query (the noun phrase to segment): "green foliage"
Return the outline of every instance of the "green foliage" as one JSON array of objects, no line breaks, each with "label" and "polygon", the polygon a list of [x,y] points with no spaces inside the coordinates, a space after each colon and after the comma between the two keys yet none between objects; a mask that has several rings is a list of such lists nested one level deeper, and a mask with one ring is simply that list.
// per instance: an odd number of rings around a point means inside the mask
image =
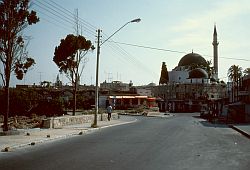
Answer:
[{"label": "green foliage", "polygon": [[23,74],[27,72],[28,68],[35,64],[34,60],[28,56],[28,52],[26,50],[27,45],[25,44],[22,32],[28,25],[36,24],[39,20],[34,10],[29,11],[30,3],[29,5],[30,0],[2,0],[0,3],[0,60],[4,68],[2,73],[0,68],[0,75],[2,79],[3,83],[5,87],[5,109],[6,109],[4,117],[4,125],[3,130],[6,131],[8,130],[8,116],[10,109],[9,90],[9,86],[10,82],[11,72],[15,71],[16,76],[19,80],[23,78]]},{"label": "green foliage", "polygon": [[245,76],[246,75],[250,75],[250,68],[246,68],[243,72]]},{"label": "green foliage", "polygon": [[242,68],[240,66],[236,65],[232,65],[228,70],[228,76],[231,81],[235,82],[240,78],[242,77]]},{"label": "green foliage", "polygon": [[62,102],[61,101],[57,99],[52,99],[54,100],[43,100],[39,101],[39,105],[32,110],[32,112],[38,115],[45,115],[49,117],[57,115],[56,116],[62,115],[64,114]]},{"label": "green foliage", "polygon": [[[2,2],[0,2],[0,25],[2,25],[1,29],[1,33],[6,34],[7,34],[11,31],[13,32],[11,33],[16,33],[22,31],[27,25],[31,25],[36,23],[40,20],[39,19],[36,14],[36,12],[32,10],[30,11],[28,11],[29,5],[29,0],[2,0]],[[7,28],[14,28],[11,30],[4,29]],[[16,30],[13,29],[16,28]]]},{"label": "green foliage", "polygon": [[212,63],[211,60],[208,60],[204,63],[203,63],[201,67],[208,73],[208,78],[210,78],[214,71],[214,67],[211,67]]},{"label": "green foliage", "polygon": [[[4,0],[0,2],[0,57],[3,64],[7,70],[5,70],[6,79],[8,79],[9,73],[14,70],[15,74],[18,79],[22,79],[24,74],[26,73],[29,68],[35,64],[35,60],[27,56],[26,48],[22,32],[28,25],[36,24],[39,20],[34,10],[29,11],[29,0]],[[4,76],[1,77],[4,79]],[[10,81],[6,80],[4,81]]]},{"label": "green foliage", "polygon": [[[87,53],[90,49],[93,50],[94,48],[91,43],[91,41],[87,40],[82,36],[80,35],[76,36],[72,34],[68,34],[65,39],[62,39],[60,44],[59,46],[55,48],[54,56],[53,60],[59,68],[59,72],[64,72],[71,82],[73,87],[73,100],[74,98],[73,106],[74,104],[73,111],[73,115],[75,115],[76,105],[76,96],[77,86],[80,81],[80,78],[82,71],[80,73],[79,69],[81,63]],[[84,65],[82,65],[82,69],[80,70],[83,70]]]},{"label": "green foliage", "polygon": [[[23,116],[31,116],[32,114],[49,116],[60,115],[64,114],[64,107],[63,103],[60,99],[60,93],[55,94],[57,93],[50,92],[48,93],[52,95],[52,99],[48,99],[47,94],[42,91],[31,89],[11,89],[10,92],[10,105],[11,103],[10,112],[9,116],[16,116],[14,115]],[[5,100],[4,95],[4,91],[0,91],[0,101],[1,103]],[[6,111],[4,107],[0,107],[0,114],[2,114]]]},{"label": "green foliage", "polygon": [[92,48],[92,46],[91,41],[87,40],[82,36],[81,35],[77,36],[76,36],[72,34],[68,34],[66,38],[61,40],[61,42],[59,46],[55,48],[54,56],[53,60],[59,68],[60,70],[66,73],[77,67],[78,67],[78,62],[81,62],[76,58],[77,56],[76,55],[78,50],[87,52],[88,50]]},{"label": "green foliage", "polygon": [[17,79],[22,80],[24,75],[28,70],[29,68],[35,64],[35,60],[32,58],[25,58],[24,61],[17,61],[15,64],[15,71],[14,69]]}]

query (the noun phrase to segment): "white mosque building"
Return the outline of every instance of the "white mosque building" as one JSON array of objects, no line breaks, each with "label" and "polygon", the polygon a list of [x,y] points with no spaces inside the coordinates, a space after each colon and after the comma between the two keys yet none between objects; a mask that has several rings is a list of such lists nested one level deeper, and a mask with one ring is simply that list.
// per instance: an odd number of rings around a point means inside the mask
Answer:
[{"label": "white mosque building", "polygon": [[[178,64],[173,70],[168,72],[168,83],[159,85],[154,88],[154,96],[161,100],[160,102],[160,110],[171,110],[175,112],[181,111],[180,112],[193,110],[198,112],[200,104],[207,103],[211,101],[220,101],[226,98],[226,85],[220,82],[218,78],[218,50],[217,33],[216,26],[214,26],[213,39],[213,65],[212,69],[206,70],[207,62],[200,54],[192,52],[183,56],[180,60]],[[218,109],[219,105],[214,108]]]},{"label": "white mosque building", "polygon": [[[193,52],[185,55],[181,59],[178,64],[173,70],[169,72],[169,82],[172,83],[191,83],[195,80],[195,83],[208,83],[210,82],[210,78],[213,78],[213,80],[218,80],[218,48],[217,33],[216,26],[214,26],[213,41],[213,62],[214,60],[213,67],[213,71],[211,75],[201,66],[205,66],[207,62],[201,55]],[[192,68],[192,67],[197,67],[193,69]]]}]

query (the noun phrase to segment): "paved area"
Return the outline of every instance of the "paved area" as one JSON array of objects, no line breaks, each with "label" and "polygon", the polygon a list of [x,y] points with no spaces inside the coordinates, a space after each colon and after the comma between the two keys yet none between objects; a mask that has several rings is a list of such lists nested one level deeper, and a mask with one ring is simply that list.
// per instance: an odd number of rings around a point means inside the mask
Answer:
[{"label": "paved area", "polygon": [[66,138],[71,136],[78,135],[86,133],[90,133],[92,131],[99,130],[103,128],[119,125],[124,124],[131,123],[136,121],[136,117],[123,117],[117,120],[105,121],[98,121],[97,123],[98,127],[96,128],[91,128],[91,123],[87,123],[74,125],[66,126],[61,129],[43,129],[39,128],[29,129],[18,129],[18,134],[4,136],[0,136],[0,149],[2,152],[7,151],[9,151],[17,149],[21,147],[25,147],[31,145],[33,145],[47,141]]},{"label": "paved area", "polygon": [[[66,126],[61,129],[43,129],[39,128],[29,129],[18,129],[19,134],[13,135],[4,136],[0,136],[0,149],[2,152],[7,150],[8,151],[14,150],[23,147],[52,140],[61,139],[86,133],[108,127],[124,124],[131,123],[136,121],[136,117],[132,116],[121,116],[121,118],[117,120],[105,121],[98,121],[98,127],[96,128],[91,128],[91,123],[87,123],[68,126]],[[243,135],[249,138],[250,138],[250,124],[243,124],[241,125],[229,125],[229,126]],[[173,116],[173,114],[159,113],[158,111],[158,114],[154,113],[151,113],[147,116],[158,117],[166,117]]]}]

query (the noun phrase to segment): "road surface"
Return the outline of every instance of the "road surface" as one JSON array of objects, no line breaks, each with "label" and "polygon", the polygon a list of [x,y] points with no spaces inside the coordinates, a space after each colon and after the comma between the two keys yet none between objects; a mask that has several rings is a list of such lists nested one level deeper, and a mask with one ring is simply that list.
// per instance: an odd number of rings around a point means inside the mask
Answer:
[{"label": "road surface", "polygon": [[224,125],[217,125],[211,124],[190,114],[177,114],[170,118],[144,117],[135,117],[139,120],[134,123],[104,129],[85,135],[43,144],[18,150],[17,151],[0,154],[0,169],[8,170],[12,169],[37,170],[48,170],[52,169],[67,170],[71,169],[102,170],[122,169],[143,170],[156,170],[160,169],[165,170],[178,170],[182,169],[201,170],[249,170],[250,164],[250,140]]}]

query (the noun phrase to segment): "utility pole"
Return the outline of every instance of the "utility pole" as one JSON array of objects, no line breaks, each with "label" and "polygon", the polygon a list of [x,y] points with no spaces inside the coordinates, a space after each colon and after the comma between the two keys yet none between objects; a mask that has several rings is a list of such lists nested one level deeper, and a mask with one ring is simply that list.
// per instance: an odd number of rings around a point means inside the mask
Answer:
[{"label": "utility pole", "polygon": [[42,73],[44,72],[38,72],[39,74],[40,84],[41,86],[42,80]]},{"label": "utility pole", "polygon": [[100,34],[101,30],[99,28],[97,31],[98,35],[97,36],[97,56],[96,73],[96,79],[95,96],[95,107],[96,113],[95,111],[94,121],[92,125],[90,126],[94,127],[97,127],[97,117],[99,104],[98,93],[99,93],[98,90],[98,86],[99,70],[99,62],[100,50],[100,46],[102,45],[118,32],[124,27],[128,24],[131,23],[135,23],[135,22],[137,23],[141,21],[141,19],[139,18],[132,20],[126,23],[116,31],[104,41],[100,44],[100,36],[101,38]]},{"label": "utility pole", "polygon": [[98,84],[99,72],[99,64],[100,48],[100,34],[101,30],[99,28],[97,31],[97,55],[96,70],[96,79],[95,94],[95,107],[96,113],[95,111],[94,120],[93,127],[97,127],[97,119],[99,104],[99,99],[98,101],[99,97],[98,85],[99,83]]}]

